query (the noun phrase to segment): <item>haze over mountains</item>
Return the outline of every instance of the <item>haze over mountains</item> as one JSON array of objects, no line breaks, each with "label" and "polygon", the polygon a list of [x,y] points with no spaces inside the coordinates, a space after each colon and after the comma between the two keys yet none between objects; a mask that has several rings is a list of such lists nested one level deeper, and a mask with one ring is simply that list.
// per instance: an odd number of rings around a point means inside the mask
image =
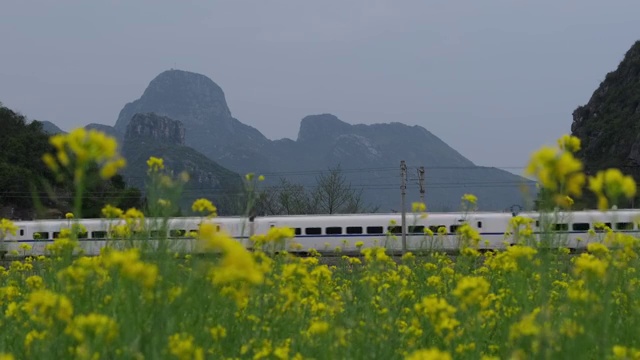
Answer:
[{"label": "haze over mountains", "polygon": [[263,174],[267,177],[267,183],[273,184],[281,177],[312,187],[318,174],[332,167],[340,166],[355,188],[362,188],[365,203],[379,207],[379,211],[396,211],[400,209],[400,161],[405,160],[408,167],[407,203],[419,200],[416,170],[420,165],[426,167],[426,201],[430,211],[451,211],[459,209],[461,195],[471,192],[479,197],[480,210],[504,210],[514,205],[524,205],[521,187],[525,185],[531,188],[531,183],[520,177],[496,168],[478,167],[423,127],[394,123],[367,125],[351,125],[330,114],[311,115],[302,119],[297,139],[269,140],[258,130],[235,119],[227,105],[223,90],[205,75],[179,70],[167,70],[153,79],[140,98],[124,106],[113,128],[100,125],[101,130],[115,133],[121,140],[131,120],[137,114],[153,113],[181,122],[185,130],[185,144],[226,168],[240,174],[252,172]]}]

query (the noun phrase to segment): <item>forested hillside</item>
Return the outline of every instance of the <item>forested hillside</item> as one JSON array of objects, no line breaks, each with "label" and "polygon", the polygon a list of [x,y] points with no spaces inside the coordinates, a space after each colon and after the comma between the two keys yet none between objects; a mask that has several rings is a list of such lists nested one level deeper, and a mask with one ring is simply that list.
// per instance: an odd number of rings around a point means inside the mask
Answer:
[{"label": "forested hillside", "polygon": [[[63,217],[65,213],[71,210],[72,185],[68,183],[59,183],[42,161],[43,154],[53,150],[49,143],[49,134],[44,131],[42,123],[38,121],[30,121],[24,116],[5,107],[0,103],[0,161],[0,217],[16,219],[51,218]],[[100,217],[100,209],[107,203],[124,207],[141,206],[140,191],[126,186],[121,176],[118,175],[108,181],[95,182],[86,192],[83,209],[84,217]]]}]

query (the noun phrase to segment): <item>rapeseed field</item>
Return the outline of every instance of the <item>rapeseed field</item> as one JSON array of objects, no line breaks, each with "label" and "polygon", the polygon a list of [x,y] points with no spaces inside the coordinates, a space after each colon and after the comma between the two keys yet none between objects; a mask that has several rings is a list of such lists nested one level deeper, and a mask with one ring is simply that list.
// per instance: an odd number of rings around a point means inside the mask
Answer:
[{"label": "rapeseed field", "polygon": [[[193,203],[193,210],[202,214],[202,224],[196,234],[198,255],[186,253],[166,240],[147,247],[131,240],[145,227],[144,216],[169,216],[188,174],[167,175],[161,158],[148,160],[150,214],[108,206],[103,209],[104,218],[111,222],[111,240],[98,257],[78,255],[78,235],[85,231],[79,223],[83,189],[92,168],[104,179],[113,176],[125,163],[118,153],[116,141],[103,134],[82,129],[50,138],[56,151],[42,158],[62,181],[72,181],[76,188],[75,213],[70,213],[58,239],[47,248],[48,256],[31,256],[28,244],[21,247],[23,259],[0,269],[0,359],[412,359],[640,359],[640,265],[638,238],[608,229],[594,235],[584,254],[572,255],[567,249],[545,250],[532,241],[531,219],[514,217],[509,230],[523,241],[502,251],[480,253],[477,248],[482,239],[471,226],[460,227],[461,249],[456,258],[434,251],[392,258],[384,247],[361,248],[361,257],[343,257],[329,266],[318,254],[304,258],[273,250],[272,244],[286,242],[293,237],[292,229],[275,228],[252,239],[261,250],[249,251],[215,225],[216,207],[204,198]],[[635,181],[612,168],[589,178],[582,173],[582,164],[572,155],[581,147],[578,139],[567,136],[560,139],[557,147],[545,147],[534,154],[526,171],[537,179],[552,208],[569,208],[585,187],[596,194],[601,210],[635,195]],[[0,221],[0,240],[17,230],[10,220]],[[467,194],[462,201],[471,207],[478,199]],[[427,216],[425,204],[414,204],[414,210]],[[425,237],[440,236],[425,232]]]}]

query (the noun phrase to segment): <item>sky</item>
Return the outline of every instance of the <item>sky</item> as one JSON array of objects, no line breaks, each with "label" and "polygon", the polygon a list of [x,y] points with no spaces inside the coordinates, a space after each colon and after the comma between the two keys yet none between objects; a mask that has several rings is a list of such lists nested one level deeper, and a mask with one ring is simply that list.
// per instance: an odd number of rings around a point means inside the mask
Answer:
[{"label": "sky", "polygon": [[103,1],[33,0],[4,2],[0,7],[0,103],[32,119],[48,120],[66,130],[92,123],[114,125],[122,106],[139,98],[151,80],[161,72],[173,68],[205,74],[222,88],[233,116],[273,139],[296,138],[301,118],[311,114],[330,113],[351,124],[399,122],[426,128],[477,165],[500,167],[521,175],[531,153],[544,144],[553,144],[558,137],[570,132],[573,110],[587,102],[607,73],[614,70],[640,34],[637,17],[640,12],[640,0],[603,1],[599,0],[533,1],[495,0],[428,1],[397,0],[249,1]]}]

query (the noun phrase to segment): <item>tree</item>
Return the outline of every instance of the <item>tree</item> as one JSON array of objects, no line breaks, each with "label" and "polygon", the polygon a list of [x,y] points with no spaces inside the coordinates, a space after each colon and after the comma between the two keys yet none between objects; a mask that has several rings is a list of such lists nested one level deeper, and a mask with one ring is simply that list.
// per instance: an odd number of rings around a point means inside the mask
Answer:
[{"label": "tree", "polygon": [[364,205],[362,195],[362,189],[354,189],[339,167],[329,168],[328,172],[320,174],[316,179],[316,185],[311,190],[305,189],[303,185],[292,183],[286,179],[282,178],[279,185],[268,187],[258,194],[256,204],[256,215],[285,215],[308,214],[329,214],[375,212],[378,208],[371,208]]},{"label": "tree", "polygon": [[358,190],[353,189],[350,183],[342,173],[339,165],[338,167],[329,169],[328,173],[321,173],[317,179],[317,184],[314,196],[317,204],[317,213],[329,214],[348,213],[356,213],[365,211],[362,205],[362,189]]}]

